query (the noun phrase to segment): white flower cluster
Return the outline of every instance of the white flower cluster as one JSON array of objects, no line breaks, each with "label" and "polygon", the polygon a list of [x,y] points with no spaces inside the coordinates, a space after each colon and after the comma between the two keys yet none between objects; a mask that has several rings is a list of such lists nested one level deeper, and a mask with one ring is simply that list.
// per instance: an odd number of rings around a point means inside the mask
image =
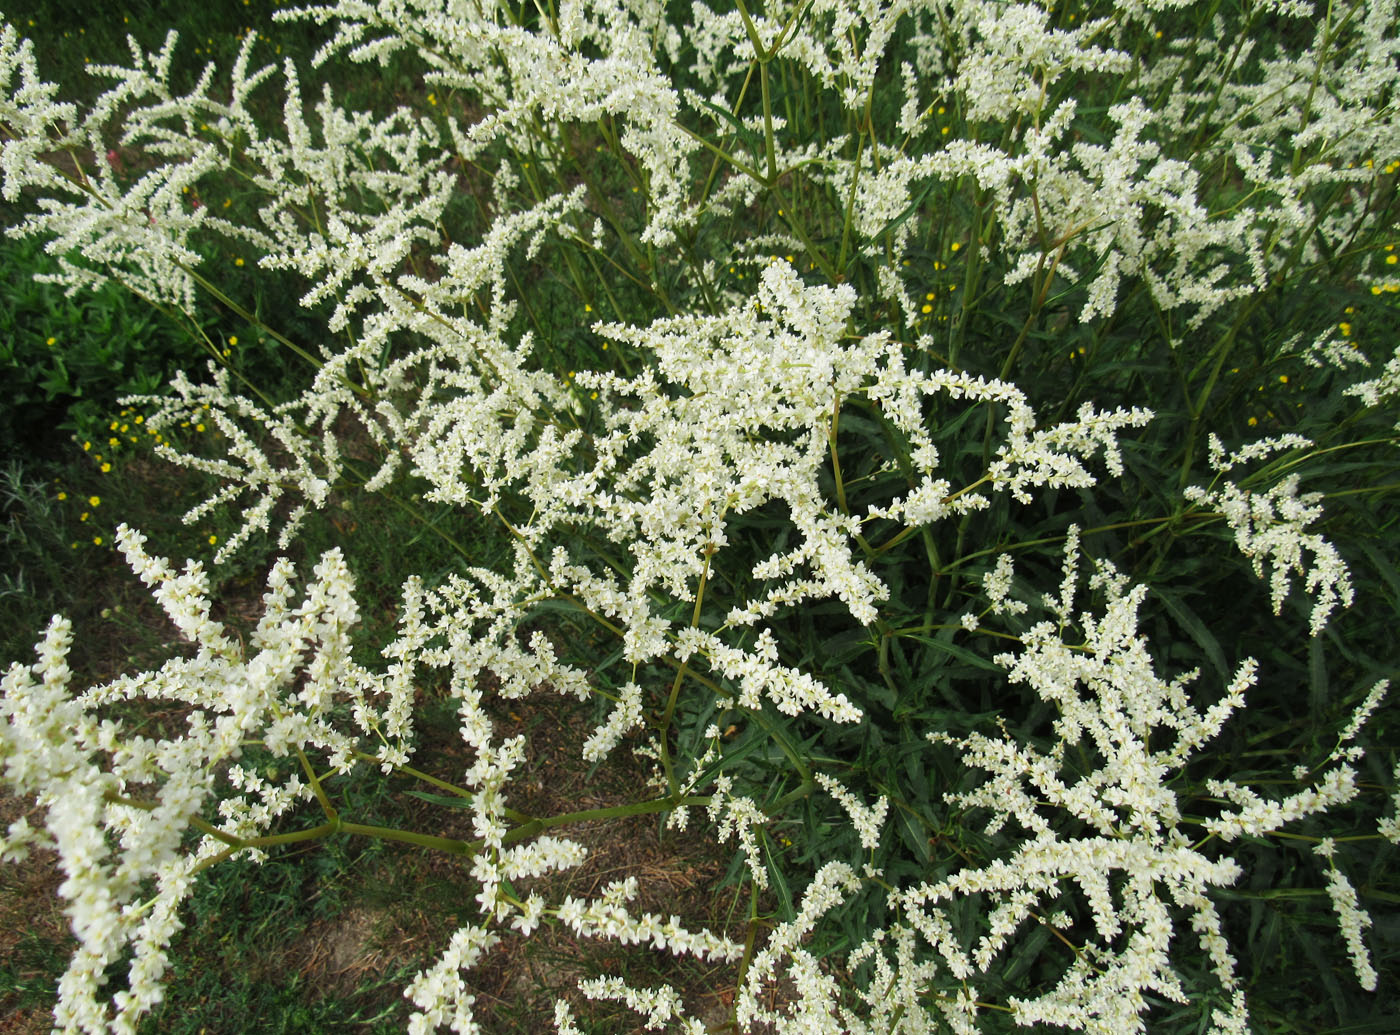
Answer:
[{"label": "white flower cluster", "polygon": [[[176,36],[172,31],[159,53],[146,54],[131,40],[133,67],[95,66],[94,73],[121,81],[80,118],[72,107],[53,104],[53,86],[36,82],[28,41],[15,47],[13,29],[6,28],[5,42],[0,44],[0,68],[8,78],[18,66],[23,81],[14,95],[7,88],[7,119],[17,119],[25,134],[17,138],[7,135],[0,163],[6,170],[5,191],[9,200],[22,184],[39,185],[68,200],[43,207],[7,232],[15,236],[41,235],[52,238],[45,248],[56,258],[61,272],[38,278],[68,285],[70,294],[114,278],[144,297],[192,313],[195,285],[190,272],[203,261],[189,239],[196,232],[230,225],[211,216],[207,208],[190,205],[187,193],[201,178],[224,166],[224,149],[198,136],[195,128],[208,114],[211,65],[188,96],[174,96],[169,80]],[[106,123],[120,112],[127,117],[124,145],[141,140],[152,154],[169,159],[138,178],[124,192],[111,164],[101,164],[69,179],[38,160],[22,175],[16,168],[39,149],[85,147],[104,155]],[[172,131],[165,122],[183,123],[183,131]]]},{"label": "white flower cluster", "polygon": [[634,917],[624,905],[638,893],[638,882],[634,876],[605,886],[598,899],[587,902],[568,896],[561,903],[556,914],[559,920],[580,936],[612,938],[625,945],[644,944],[679,955],[691,955],[701,960],[735,962],[743,956],[743,946],[707,930],[691,931],[675,915],[665,919],[651,912]]},{"label": "white flower cluster", "polygon": [[630,1009],[644,1016],[643,1027],[647,1030],[660,1030],[681,1032],[685,1035],[704,1035],[709,1029],[699,1020],[685,1015],[683,1002],[674,989],[666,984],[656,988],[639,989],[628,986],[622,979],[615,977],[600,977],[580,981],[578,987],[590,1000],[624,1002]]},{"label": "white flower cluster", "polygon": [[992,614],[1024,614],[1028,609],[1028,604],[1010,597],[1014,568],[1012,558],[1007,554],[1001,554],[997,559],[995,567],[983,577],[984,592],[990,604]]},{"label": "white flower cluster", "polygon": [[662,5],[603,0],[567,5],[560,20],[543,31],[525,31],[511,13],[498,4],[455,5],[449,13],[419,11],[415,5],[369,4],[356,0],[344,0],[333,5],[280,11],[278,17],[337,21],[336,33],[317,55],[317,63],[347,49],[353,61],[384,60],[395,50],[409,46],[432,66],[427,82],[485,100],[489,114],[465,128],[453,117],[448,121],[460,157],[472,161],[499,139],[528,154],[535,148],[532,135],[545,125],[556,134],[569,122],[595,123],[608,117],[618,120],[620,145],[640,166],[652,206],[641,240],[661,248],[674,242],[676,230],[693,220],[695,212],[686,210],[686,193],[691,181],[689,158],[698,146],[679,124],[680,97],[658,65],[659,47],[674,56],[680,45],[680,33],[664,19]]},{"label": "white flower cluster", "polygon": [[967,117],[975,122],[1001,122],[1017,114],[1038,114],[1049,89],[1064,75],[1103,72],[1125,73],[1131,66],[1131,58],[1127,53],[1099,48],[1094,41],[1102,37],[1107,19],[1096,19],[1069,30],[1050,27],[1050,12],[1038,5],[1021,3],[999,10],[992,4],[960,5],[960,21],[976,19],[973,31],[978,45],[969,47],[954,76],[953,88],[968,99]]},{"label": "white flower cluster", "polygon": [[[325,752],[342,768],[349,764],[357,739],[336,728],[330,716],[335,699],[349,698],[367,716],[382,688],[349,660],[348,632],[356,617],[349,574],[336,550],[323,556],[303,604],[292,606],[289,564],[281,561],[270,574],[265,614],[245,649],[211,618],[207,575],[194,563],[178,574],[165,560],[145,553],[141,535],[122,526],[117,535],[130,563],[195,651],[190,657],[71,696],[66,658],[72,635],[67,621],[54,619],[31,669],[16,663],[4,678],[0,712],[0,754],[8,787],[32,797],[45,811],[46,836],[11,828],[11,851],[37,839],[56,848],[66,878],[60,889],[79,947],[60,985],[55,1021],[64,1032],[132,1032],[139,1017],[161,998],[166,946],[181,926],[177,913],[197,867],[232,844],[257,837],[297,799],[309,800],[312,792],[295,777],[276,790],[235,765],[227,775],[243,793],[218,801],[222,820],[191,848],[183,841],[187,829],[217,797],[216,781],[249,738],[260,738],[278,755],[310,747]],[[98,719],[98,709],[112,701],[141,699],[172,702],[186,710],[184,733],[157,741],[133,734],[117,719]],[[132,952],[129,989],[105,1004],[100,995],[104,969],[128,947]]]},{"label": "white flower cluster", "polygon": [[1383,816],[1378,823],[1378,830],[1381,835],[1393,843],[1400,844],[1400,762],[1396,766],[1391,776],[1391,781],[1396,787],[1390,798],[1390,808],[1393,814],[1389,816]]},{"label": "white flower cluster", "polygon": [[[1120,0],[1077,26],[1042,1],[759,0],[719,13],[697,1],[684,28],[662,0],[566,0],[537,17],[496,1],[337,0],[278,14],[335,26],[317,60],[381,61],[409,49],[428,65],[424,85],[456,94],[430,118],[401,107],[379,117],[341,107],[328,87],[308,109],[297,65],[284,61],[280,128],[259,124],[249,101],[280,70],[254,67],[250,32],[224,85],[210,67],[183,96],[170,86],[175,41],[96,71],[114,84],[86,114],[60,102],[13,27],[0,29],[0,195],[41,201],[12,234],[44,236],[70,290],[113,278],[190,314],[208,235],[254,250],[260,267],[304,278],[303,305],[331,308],[325,342],[285,342],[312,370],[309,387],[278,405],[244,395],[226,370],[146,403],[153,430],[205,425],[216,432],[161,453],[225,483],[185,519],[237,504],[243,520],[215,561],[280,523],[279,546],[351,484],[376,492],[409,477],[424,500],[498,521],[515,545],[496,570],[467,566],[433,586],[409,578],[382,674],[352,659],[353,583],[340,551],[323,554],[301,601],[285,559],[270,570],[263,617],[245,645],[214,620],[206,572],[193,562],[180,573],[123,526],[120,546],[192,648],[163,667],[70,696],[67,622],[53,621],[33,665],[11,667],[0,700],[0,755],[7,784],[43,806],[44,828],[10,824],[0,858],[54,846],[78,945],[55,1018],[65,1032],[128,1031],[159,998],[165,951],[196,870],[237,851],[257,857],[273,824],[313,802],[343,831],[311,767],[276,780],[238,764],[243,744],[392,771],[410,760],[418,672],[443,671],[472,760],[463,775],[477,844],[466,847],[480,913],[410,985],[411,1032],[478,1030],[467,972],[504,937],[556,923],[576,934],[735,963],[746,947],[658,914],[629,912],[635,879],[610,884],[596,900],[513,894],[514,884],[581,864],[583,846],[538,830],[526,838],[508,798],[528,745],[499,735],[487,702],[545,691],[590,701],[596,677],[532,622],[536,604],[561,604],[610,631],[633,670],[580,748],[595,763],[641,727],[672,824],[703,803],[721,841],[737,840],[754,886],[770,887],[764,810],[722,770],[722,733],[707,725],[701,758],[671,759],[675,721],[719,722],[715,708],[818,725],[862,721],[855,693],[810,669],[778,632],[800,608],[831,601],[871,635],[886,635],[880,549],[947,520],[1018,503],[1124,471],[1119,437],[1153,419],[1145,408],[1081,406],[1071,419],[1043,425],[1024,390],[958,367],[935,329],[923,214],[954,184],[979,192],[977,230],[941,245],[1009,288],[1030,281],[1035,316],[1051,289],[1081,284],[1080,321],[1109,319],[1133,290],[1187,330],[1299,264],[1323,264],[1381,229],[1373,155],[1400,155],[1400,123],[1389,119],[1400,41],[1395,0],[1353,0],[1317,16],[1296,0],[1263,2],[1271,16],[1314,18],[1267,45],[1144,35],[1179,0]],[[1144,1030],[1150,998],[1183,1001],[1183,923],[1229,1005],[1213,1014],[1217,1032],[1247,1031],[1244,995],[1213,895],[1241,875],[1227,847],[1344,804],[1357,795],[1358,734],[1386,692],[1378,682],[1328,754],[1282,799],[1227,778],[1208,784],[1222,807],[1204,821],[1183,815],[1180,774],[1242,705],[1257,666],[1242,661],[1218,702],[1198,709],[1187,694],[1195,673],[1162,679],[1138,625],[1146,590],[1101,561],[1087,578],[1104,607],[1075,612],[1082,581],[1078,526],[1069,529],[1058,594],[997,664],[1055,714],[1048,745],[1010,733],[937,734],[982,781],[946,799],[1013,843],[1006,854],[898,887],[837,861],[820,866],[793,918],[753,944],[736,1001],[737,1024],[804,1034],[978,1029],[998,969],[1024,938],[1052,936],[1075,950],[1049,990],[996,1004],[1016,1022],[1116,1034]],[[1313,599],[1312,634],[1354,596],[1346,562],[1313,527],[1323,510],[1298,477],[1223,476],[1309,441],[1287,434],[1227,451],[1211,436],[1212,484],[1185,497],[1225,518],[1279,613],[1297,574]],[[535,356],[514,264],[561,240],[650,289],[655,309],[585,328],[618,365],[560,375]],[[848,959],[870,979],[846,988],[807,942],[825,916],[879,887],[895,920],[869,933]],[[579,985],[588,998],[624,1003],[650,1026],[701,1030],[671,987],[641,989],[606,975]],[[1004,542],[961,629],[1028,613]],[[232,172],[265,196],[254,225],[237,225],[189,199],[203,182]],[[153,741],[98,715],[113,701],[177,702],[186,718],[182,735]],[[894,795],[860,796],[818,772],[868,853],[880,849]],[[1327,887],[1361,985],[1375,987],[1356,890],[1334,866]],[[839,199],[840,270],[787,199],[793,184]],[[452,242],[448,207],[472,166],[493,180],[478,241]],[[843,482],[842,421],[884,434],[900,461]],[[128,180],[114,162],[64,177],[40,159],[58,148],[103,155],[112,135],[147,170]],[[580,128],[601,133],[625,191],[573,177]],[[775,81],[802,77],[843,125],[814,142],[805,103],[771,104]],[[1377,376],[1345,390],[1375,408],[1400,394],[1400,351]],[[1096,124],[1071,94],[1110,78],[1133,86]],[[983,445],[951,456],[946,416],[986,416]],[[783,527],[735,569],[745,522],[763,510]],[[749,235],[708,235],[713,218],[744,221],[772,204],[778,222]],[[130,950],[129,990],[100,999],[103,968]],[[877,95],[899,43],[899,115]],[[1322,335],[1306,353],[1347,367],[1347,349]],[[661,721],[655,670],[678,673]],[[1219,176],[1240,193],[1222,208],[1206,182]],[[847,490],[869,477],[881,492],[848,506]],[[765,993],[787,978],[792,1001],[775,1006]],[[665,293],[683,277],[695,311]],[[700,709],[675,708],[680,689],[702,696]],[[1378,831],[1400,844],[1400,820],[1383,818]],[[674,255],[704,248],[685,274]],[[556,1029],[579,1030],[561,1003]]]},{"label": "white flower cluster", "polygon": [[[897,922],[869,933],[848,962],[872,964],[874,978],[850,997],[802,946],[816,922],[860,891],[863,883],[849,866],[829,862],[809,885],[796,920],[778,926],[751,962],[737,1008],[740,1025],[765,1024],[779,1032],[873,1032],[898,1030],[975,1032],[998,961],[1009,958],[1029,927],[1048,924],[1077,947],[1075,954],[1051,990],[1035,996],[1006,1000],[1015,1020],[1110,1034],[1146,1031],[1149,996],[1186,1001],[1178,934],[1184,913],[1199,949],[1230,1005],[1213,1015],[1214,1032],[1249,1031],[1243,990],[1213,893],[1238,881],[1242,868],[1230,855],[1205,851],[1202,829],[1227,842],[1245,831],[1260,837],[1343,802],[1356,791],[1352,751],[1314,786],[1274,804],[1238,784],[1211,788],[1241,807],[1203,822],[1185,816],[1174,784],[1187,763],[1220,732],[1257,676],[1254,661],[1243,662],[1221,699],[1202,711],[1191,705],[1186,689],[1195,672],[1169,682],[1157,676],[1137,619],[1146,592],[1100,561],[1087,582],[1106,599],[1103,613],[1074,612],[1079,567],[1077,534],[1066,547],[1066,583],[1049,603],[1082,633],[1071,646],[1058,623],[1041,623],[1022,636],[1022,650],[998,658],[1012,682],[1025,683],[1056,710],[1055,741],[1047,750],[1012,736],[929,734],[931,741],[956,745],[965,763],[988,774],[980,788],[948,795],[951,803],[987,814],[987,832],[1020,831],[1019,846],[983,865],[971,864],[944,878],[889,891]],[[1375,976],[1360,935],[1368,921],[1346,879],[1334,872],[1328,886],[1362,987],[1373,988]],[[1339,737],[1348,744],[1375,709],[1385,685],[1375,687]],[[762,990],[782,975],[795,993],[785,1007],[768,1006]],[[959,919],[966,901],[977,900],[987,921],[969,936]],[[840,797],[838,784],[818,776],[818,781]],[[946,995],[928,993],[939,985],[953,989]]]},{"label": "white flower cluster", "polygon": [[[1400,345],[1396,349],[1379,375],[1372,379],[1351,385],[1344,389],[1345,394],[1357,397],[1368,407],[1379,407],[1388,400],[1400,394]],[[1397,418],[1396,425],[1400,429],[1400,418]]]},{"label": "white flower cluster", "polygon": [[471,1010],[476,997],[469,994],[460,970],[471,968],[488,951],[499,942],[499,938],[485,927],[473,925],[458,930],[451,938],[448,947],[434,965],[415,976],[404,993],[419,1008],[411,1015],[407,1030],[410,1035],[429,1035],[444,1024],[449,1024],[452,1031],[466,1035],[480,1032]]},{"label": "white flower cluster", "polygon": [[632,682],[627,682],[619,691],[619,699],[604,725],[599,727],[585,742],[582,749],[582,755],[585,760],[592,762],[605,758],[616,746],[626,732],[643,724],[641,688]]},{"label": "white flower cluster", "polygon": [[[1292,574],[1304,577],[1304,591],[1315,599],[1309,625],[1313,636],[1320,634],[1336,606],[1349,606],[1355,597],[1347,565],[1331,542],[1306,528],[1322,516],[1321,493],[1298,493],[1300,477],[1297,473],[1284,477],[1265,492],[1253,491],[1229,480],[1216,488],[1186,487],[1184,497],[1225,517],[1241,552],[1250,559],[1256,576],[1263,578],[1265,561],[1271,562],[1270,588],[1274,613],[1278,615],[1290,591]],[[1211,464],[1221,475],[1244,463],[1282,449],[1306,447],[1312,443],[1295,435],[1257,441],[1227,457],[1217,437],[1211,435]]]},{"label": "white flower cluster", "polygon": [[[820,868],[804,892],[800,908],[793,920],[776,926],[750,963],[736,1003],[736,1019],[743,1030],[751,1030],[754,1025],[767,1025],[782,1035],[817,1033],[821,1035],[843,1035],[848,1030],[840,1024],[838,1006],[842,994],[836,980],[821,967],[819,960],[802,946],[805,939],[824,915],[841,905],[860,888],[860,880],[847,864],[831,861]],[[793,984],[797,1000],[782,1012],[769,1006],[764,991],[765,983],[778,979],[780,965]]]},{"label": "white flower cluster", "polygon": [[[1210,892],[1234,883],[1242,871],[1234,859],[1202,853],[1171,784],[1188,760],[1211,740],[1240,706],[1257,670],[1252,660],[1241,665],[1223,698],[1202,712],[1192,706],[1184,689],[1194,672],[1168,683],[1157,676],[1145,640],[1136,629],[1145,587],[1133,587],[1109,565],[1098,561],[1088,584],[1107,598],[1102,616],[1083,611],[1077,618],[1083,641],[1070,647],[1055,624],[1042,622],[1022,636],[1023,650],[999,658],[1011,681],[1025,683],[1056,709],[1055,742],[1048,752],[1011,736],[929,737],[959,746],[964,762],[989,774],[981,788],[948,796],[951,802],[986,812],[988,833],[1019,827],[1025,838],[1013,852],[981,867],[967,867],[942,880],[905,889],[892,896],[908,925],[926,941],[953,979],[966,983],[991,970],[1031,920],[1064,928],[1071,920],[1044,917],[1072,885],[1082,895],[1083,915],[1074,925],[1077,954],[1052,990],[1033,998],[1013,998],[1008,1002],[1018,1023],[1045,1023],[1107,1033],[1143,1031],[1148,993],[1183,1002],[1185,991],[1172,962],[1175,920],[1167,902],[1184,911],[1221,988],[1235,999],[1234,1010],[1217,1018],[1218,1030],[1243,1030],[1244,1009],[1235,962]],[[1354,768],[1344,762],[1312,788],[1272,807],[1242,787],[1218,787],[1217,792],[1241,798],[1241,811],[1205,822],[1205,828],[1227,840],[1244,829],[1261,835],[1347,799],[1354,790]],[[961,947],[953,921],[953,906],[969,894],[988,898],[990,928],[969,952]],[[974,1006],[947,1001],[939,1007],[954,1030],[973,1030]],[[1068,616],[1073,605],[1074,583],[1069,577],[1056,604]],[[1076,571],[1077,537],[1071,537],[1066,556],[1066,572]],[[899,944],[899,927],[880,937]],[[949,1015],[967,1009],[960,1023]],[[1084,833],[1066,836],[1073,825]]]},{"label": "white flower cluster", "polygon": [[79,139],[75,133],[63,133],[63,127],[76,124],[75,105],[58,102],[58,85],[43,81],[39,74],[31,40],[21,38],[13,26],[7,23],[0,30],[0,120],[17,130],[0,142],[0,197],[11,204],[18,200],[23,189],[31,187],[65,190],[63,178],[57,169],[40,159],[40,155],[56,145],[77,144]]},{"label": "white flower cluster", "polygon": [[745,855],[750,877],[759,888],[768,888],[768,873],[755,831],[766,822],[767,818],[752,798],[732,795],[732,779],[722,774],[716,779],[707,811],[711,820],[717,824],[717,836],[722,843],[736,835]]},{"label": "white flower cluster", "polygon": [[[970,736],[958,741],[964,762],[988,772],[989,778],[978,790],[951,795],[950,800],[987,811],[989,833],[1014,823],[1027,837],[1012,855],[902,894],[909,921],[942,953],[953,974],[986,971],[1038,909],[1057,899],[1065,881],[1079,886],[1092,925],[1078,936],[1085,947],[1050,993],[1009,1003],[1020,1023],[1064,1024],[1075,1017],[1091,1031],[1141,1031],[1146,990],[1180,1001],[1185,996],[1170,963],[1173,923],[1160,893],[1193,915],[1192,924],[1223,988],[1235,988],[1234,963],[1209,896],[1210,888],[1232,884],[1241,871],[1231,859],[1214,860],[1193,850],[1170,779],[1243,702],[1244,689],[1254,681],[1254,663],[1242,664],[1223,700],[1203,714],[1191,707],[1184,689],[1188,676],[1168,683],[1157,676],[1136,622],[1145,588],[1131,588],[1102,561],[1088,583],[1108,598],[1104,615],[1080,614],[1083,647],[1069,648],[1053,623],[1040,623],[1022,636],[1023,652],[999,658],[1013,682],[1025,682],[1056,709],[1055,743],[1049,753],[1009,737]],[[991,928],[968,957],[950,943],[947,926],[932,909],[967,894],[989,895],[994,903]],[[1066,769],[1066,754],[1078,744],[1087,748],[1096,768],[1076,774]],[[1065,837],[1064,820],[1071,818],[1086,831],[1081,837]],[[1150,748],[1155,730],[1165,730],[1167,738]],[[1073,598],[1059,601],[1068,610]]]},{"label": "white flower cluster", "polygon": [[1360,908],[1354,887],[1334,862],[1335,843],[1329,838],[1324,840],[1315,847],[1316,854],[1328,859],[1330,865],[1327,888],[1329,898],[1338,917],[1342,933],[1360,985],[1364,990],[1373,991],[1377,988],[1378,977],[1362,938],[1363,929],[1372,925],[1371,917]]},{"label": "white flower cluster", "polygon": [[815,781],[836,799],[847,813],[860,839],[862,847],[873,852],[879,845],[889,807],[889,799],[882,794],[873,806],[865,806],[843,785],[834,778],[818,772],[814,777]]}]

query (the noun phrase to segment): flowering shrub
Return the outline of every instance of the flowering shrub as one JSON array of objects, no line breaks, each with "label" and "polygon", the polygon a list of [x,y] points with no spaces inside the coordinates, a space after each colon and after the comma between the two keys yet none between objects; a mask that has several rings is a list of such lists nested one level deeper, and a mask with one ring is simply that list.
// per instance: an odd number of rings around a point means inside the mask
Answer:
[{"label": "flowering shrub", "polygon": [[[264,65],[253,33],[232,66],[179,93],[169,75],[177,39],[93,71],[113,85],[86,110],[62,101],[13,27],[0,35],[0,191],[28,208],[10,233],[44,238],[69,291],[116,281],[160,305],[189,312],[202,292],[234,305],[209,269],[219,248],[244,249],[268,275],[293,274],[326,331],[318,342],[271,333],[304,361],[302,383],[269,385],[229,355],[139,402],[156,433],[207,421],[220,437],[163,439],[159,454],[222,482],[188,521],[229,505],[241,514],[215,565],[273,534],[281,552],[332,502],[358,492],[471,510],[503,529],[513,549],[493,568],[464,547],[457,571],[405,575],[394,639],[360,661],[354,580],[341,549],[322,554],[304,591],[288,558],[271,563],[262,617],[246,643],[216,620],[204,565],[173,566],[124,525],[118,544],[190,646],[160,668],[79,691],[65,661],[74,631],[60,617],[4,679],[0,749],[7,784],[43,806],[44,826],[11,825],[2,852],[56,848],[77,946],[54,1019],[64,1032],[130,1031],[161,998],[167,948],[197,875],[224,860],[330,836],[384,837],[467,858],[477,913],[408,988],[412,1032],[476,1030],[471,969],[500,943],[542,926],[736,964],[732,1021],[744,1032],[972,1032],[1035,1025],[1096,1031],[1249,1030],[1264,980],[1247,912],[1271,887],[1242,881],[1261,856],[1290,852],[1289,878],[1333,907],[1329,951],[1377,1004],[1396,994],[1371,957],[1371,909],[1398,837],[1394,716],[1383,716],[1396,596],[1394,531],[1376,517],[1395,498],[1395,234],[1400,18],[1394,0],[1116,3],[846,2],[663,5],[645,0],[565,0],[557,6],[344,0],[285,13],[331,29],[313,64],[417,61],[424,100],[373,111],[346,108],[328,83],[308,107],[300,65]],[[529,743],[499,730],[492,706],[545,690],[603,703],[579,753],[593,762],[627,746],[650,761],[651,784],[612,817],[650,812],[733,843],[753,892],[748,943],[630,908],[635,877],[586,900],[518,889],[584,859],[568,825],[597,811],[530,817],[509,804]],[[336,806],[334,779],[360,766],[414,774],[416,690],[444,684],[472,758],[453,791],[471,809],[473,841],[359,823]],[[579,983],[586,998],[625,1003],[647,1028],[705,1031],[676,991],[599,975]],[[115,705],[178,702],[186,727],[161,740],[138,735]],[[241,220],[188,199],[234,178],[258,195]],[[557,642],[546,616],[563,608],[596,627],[607,646]],[[275,780],[239,761],[252,744],[300,765]],[[562,1034],[586,1022],[561,1001],[553,1021]],[[127,987],[107,996],[103,973],[120,961]],[[773,831],[791,819],[804,833],[789,847]],[[265,115],[279,79],[281,125]]]}]

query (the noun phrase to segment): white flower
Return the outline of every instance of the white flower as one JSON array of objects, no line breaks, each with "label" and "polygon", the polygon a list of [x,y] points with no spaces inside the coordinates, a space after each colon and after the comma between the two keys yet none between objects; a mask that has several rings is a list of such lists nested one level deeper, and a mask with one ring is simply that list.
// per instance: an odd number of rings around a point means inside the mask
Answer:
[{"label": "white flower", "polygon": [[1359,907],[1355,889],[1334,863],[1330,868],[1327,887],[1328,894],[1339,921],[1342,933],[1360,985],[1366,991],[1373,991],[1377,988],[1378,977],[1362,938],[1364,929],[1372,924],[1369,914]]},{"label": "white flower", "polygon": [[596,729],[583,745],[582,753],[585,760],[595,762],[607,756],[627,732],[642,723],[642,708],[641,689],[635,683],[629,682],[619,689],[619,701],[604,724]]},{"label": "white flower", "polygon": [[767,820],[753,799],[731,795],[732,783],[728,776],[717,777],[711,793],[711,802],[707,808],[710,819],[719,824],[718,834],[720,841],[727,841],[736,834],[746,857],[750,877],[759,888],[768,887],[768,872],[762,858],[755,830]]},{"label": "white flower", "polygon": [[838,781],[826,774],[818,773],[813,778],[838,801],[847,812],[859,836],[863,848],[872,852],[879,846],[883,826],[889,807],[889,800],[882,794],[871,807],[866,807]]},{"label": "white flower", "polygon": [[[1354,596],[1349,569],[1337,549],[1322,536],[1305,530],[1322,516],[1321,493],[1298,494],[1300,475],[1290,474],[1262,493],[1244,489],[1229,480],[1213,491],[1190,485],[1183,493],[1189,501],[1218,512],[1228,521],[1240,551],[1250,559],[1256,576],[1263,578],[1265,560],[1271,561],[1270,587],[1274,613],[1279,614],[1291,588],[1291,573],[1304,577],[1304,591],[1315,598],[1309,625],[1312,636],[1319,635],[1336,606],[1351,606]],[[1221,470],[1227,470],[1233,461],[1224,461]]]}]

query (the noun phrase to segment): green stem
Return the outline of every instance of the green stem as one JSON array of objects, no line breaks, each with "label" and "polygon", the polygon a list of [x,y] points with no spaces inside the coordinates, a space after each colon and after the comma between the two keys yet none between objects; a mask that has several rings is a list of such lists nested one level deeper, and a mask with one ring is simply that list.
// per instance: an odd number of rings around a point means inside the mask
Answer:
[{"label": "green stem", "polygon": [[503,836],[503,844],[509,844],[529,838],[548,829],[569,824],[671,811],[679,807],[705,806],[710,804],[711,797],[694,795],[678,796],[669,795],[663,798],[623,805],[581,810],[552,817],[539,818],[512,829]]},{"label": "green stem", "polygon": [[[472,801],[476,797],[473,793],[446,781],[406,765],[396,763],[395,770],[437,787],[465,800]],[[536,818],[529,815],[506,807],[503,811],[506,816],[514,822],[527,822]],[[382,762],[378,757],[357,751],[353,756],[359,760],[376,763]]]},{"label": "green stem", "polygon": [[[776,186],[778,176],[775,138],[771,107],[770,87],[767,61],[760,61],[760,83],[765,129],[765,152],[768,171],[768,181],[770,186]],[[739,0],[741,7],[743,0]]]},{"label": "green stem", "polygon": [[745,164],[723,149],[687,127],[679,126],[681,130],[702,146],[713,152],[718,158],[723,160],[732,167],[741,172],[759,184],[767,184],[766,177],[757,170]]},{"label": "green stem", "polygon": [[[202,288],[241,318],[254,325],[284,346],[319,370],[324,366],[323,362],[279,332],[265,323],[253,313],[234,300],[192,268],[176,262],[175,265],[188,275]],[[369,391],[346,380],[345,384],[362,397],[368,397]]]},{"label": "green stem", "polygon": [[295,749],[299,762],[308,778],[311,787],[316,798],[328,820],[332,824],[339,825],[338,812],[331,804],[314,770],[301,747],[297,745]]},{"label": "green stem", "polygon": [[473,855],[484,847],[484,842],[478,840],[470,842],[386,827],[343,822],[339,828],[342,833],[392,840],[432,849],[455,855]]},{"label": "green stem", "polygon": [[854,201],[861,172],[865,138],[864,131],[859,135],[851,183],[846,202],[843,218],[842,236],[838,255],[837,268],[840,272],[845,270],[854,216]]}]

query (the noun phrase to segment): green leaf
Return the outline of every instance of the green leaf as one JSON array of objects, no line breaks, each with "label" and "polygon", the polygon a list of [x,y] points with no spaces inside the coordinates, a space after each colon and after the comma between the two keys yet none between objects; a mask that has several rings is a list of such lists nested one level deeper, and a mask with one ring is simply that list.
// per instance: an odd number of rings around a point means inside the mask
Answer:
[{"label": "green leaf", "polygon": [[1384,580],[1389,587],[1393,595],[1392,605],[1400,608],[1400,573],[1393,559],[1385,556],[1372,541],[1360,539],[1355,543],[1373,564],[1375,572]]},{"label": "green leaf", "polygon": [[759,748],[768,744],[768,738],[750,728],[742,738],[739,743],[730,747],[722,753],[720,757],[705,768],[695,780],[696,787],[705,787],[710,779],[721,771],[736,764],[755,752]]},{"label": "green leaf", "polygon": [[1322,641],[1315,636],[1309,640],[1309,659],[1310,711],[1314,721],[1320,720],[1324,712],[1329,698],[1329,683],[1326,664],[1322,648]]},{"label": "green leaf", "polygon": [[1313,971],[1331,998],[1338,1017],[1347,1015],[1346,996],[1334,972],[1335,962],[1338,947],[1331,945],[1324,947],[1320,945],[1314,936],[1314,932],[1296,921],[1291,924],[1295,930],[1295,940],[1312,965]]},{"label": "green leaf", "polygon": [[792,922],[796,915],[793,905],[791,889],[772,852],[771,841],[766,832],[760,832],[760,842],[766,868],[771,878],[771,885],[776,897],[778,911],[785,922]]},{"label": "green leaf", "polygon": [[717,115],[720,119],[731,127],[749,150],[757,152],[761,149],[757,136],[727,109],[701,97],[699,102],[713,114]]},{"label": "green leaf", "polygon": [[902,638],[914,640],[936,649],[959,661],[985,671],[998,672],[1003,671],[1000,667],[990,660],[981,656],[966,648],[953,643],[940,640],[917,634]]},{"label": "green leaf", "polygon": [[1232,677],[1223,651],[1218,641],[1203,621],[1185,602],[1177,592],[1160,587],[1154,589],[1154,594],[1177,621],[1181,624],[1204,653],[1223,680],[1228,682]]},{"label": "green leaf", "polygon": [[1042,923],[1029,933],[1025,939],[1015,942],[1010,958],[1000,976],[1006,987],[1016,989],[1018,979],[1037,961],[1050,938],[1049,928]]},{"label": "green leaf", "polygon": [[916,824],[914,817],[906,810],[901,808],[895,810],[900,820],[899,829],[902,841],[914,851],[921,865],[926,866],[931,862],[932,856],[927,835],[920,825]]},{"label": "green leaf", "polygon": [[81,395],[74,388],[69,377],[66,366],[62,357],[56,354],[52,356],[53,362],[53,367],[46,376],[38,383],[45,391],[47,399],[51,401],[60,395]]}]

